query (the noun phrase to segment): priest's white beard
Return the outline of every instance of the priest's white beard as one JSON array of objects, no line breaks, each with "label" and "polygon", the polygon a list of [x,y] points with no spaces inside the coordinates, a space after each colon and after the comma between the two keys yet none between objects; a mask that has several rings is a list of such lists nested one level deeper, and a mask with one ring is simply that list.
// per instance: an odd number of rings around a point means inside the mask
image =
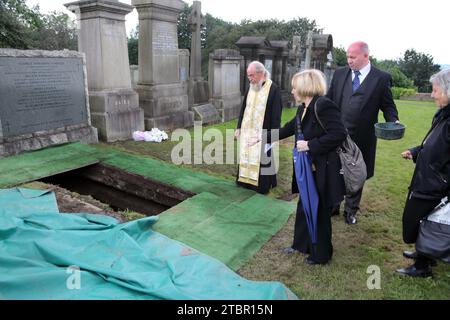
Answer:
[{"label": "priest's white beard", "polygon": [[254,92],[259,92],[262,88],[263,84],[265,80],[266,79],[263,79],[261,80],[257,83],[250,83],[250,86],[251,90],[256,91]]}]

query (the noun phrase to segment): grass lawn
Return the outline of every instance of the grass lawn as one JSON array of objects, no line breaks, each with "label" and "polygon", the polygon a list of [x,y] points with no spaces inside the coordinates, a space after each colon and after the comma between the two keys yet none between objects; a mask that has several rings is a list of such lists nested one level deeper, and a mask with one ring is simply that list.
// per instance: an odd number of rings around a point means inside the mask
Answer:
[{"label": "grass lawn", "polygon": [[[377,157],[375,175],[366,185],[361,206],[360,218],[357,225],[349,226],[344,223],[342,215],[338,217],[333,217],[333,233],[334,255],[330,264],[325,266],[308,266],[303,263],[304,256],[300,254],[286,255],[281,252],[282,248],[290,245],[293,237],[294,215],[288,222],[283,229],[266,244],[239,272],[244,277],[254,280],[274,280],[283,282],[302,299],[450,299],[450,266],[441,262],[434,270],[434,279],[414,279],[397,275],[393,270],[407,265],[411,262],[402,257],[402,250],[415,248],[402,243],[401,219],[408,186],[414,169],[413,163],[402,159],[399,154],[409,147],[419,145],[429,128],[436,108],[432,102],[397,101],[401,120],[407,127],[405,137],[397,141],[378,141]],[[280,142],[280,168],[277,187],[268,196],[287,199],[290,192],[292,169],[291,149],[293,145],[293,137]],[[172,149],[179,142],[166,142],[159,144],[128,141],[115,143],[107,146],[135,153],[144,154],[170,162]],[[230,179],[235,179],[237,165],[184,165],[197,170],[201,170]],[[381,290],[368,290],[367,283],[370,276],[367,269],[371,266],[378,266],[381,271]],[[236,128],[236,120],[208,127],[223,131]],[[296,109],[283,109],[283,123],[291,119],[295,113]],[[204,146],[211,144],[207,141]]]}]

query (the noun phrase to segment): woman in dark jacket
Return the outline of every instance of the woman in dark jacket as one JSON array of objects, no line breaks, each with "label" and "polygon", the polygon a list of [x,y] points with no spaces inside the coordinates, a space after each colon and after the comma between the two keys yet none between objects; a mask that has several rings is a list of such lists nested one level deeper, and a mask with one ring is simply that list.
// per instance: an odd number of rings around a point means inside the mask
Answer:
[{"label": "woman in dark jacket", "polygon": [[[342,122],[339,108],[336,104],[324,96],[326,92],[326,83],[323,74],[317,70],[306,70],[295,75],[292,80],[293,94],[297,102],[301,104],[298,109],[296,116],[281,129],[279,135],[280,140],[293,135],[298,136],[299,128],[304,136],[304,140],[296,141],[295,145],[300,152],[308,152],[312,160],[313,174],[319,197],[319,203],[317,227],[317,244],[313,248],[307,226],[305,215],[301,201],[307,201],[307,199],[300,199],[297,208],[294,236],[292,247],[285,249],[285,252],[290,253],[297,251],[311,255],[304,261],[308,264],[325,264],[331,259],[333,251],[332,243],[331,216],[333,205],[342,201],[345,191],[345,187],[342,175],[340,174],[341,164],[336,148],[341,145],[346,137],[346,131]],[[299,193],[294,173],[292,184],[292,193]],[[314,108],[316,108],[318,119],[317,119]]]},{"label": "woman in dark jacket", "polygon": [[[413,160],[416,164],[414,174],[409,189],[409,191],[403,215],[403,238],[405,243],[411,244],[416,242],[419,230],[420,221],[430,213],[439,203],[441,199],[447,196],[449,192],[450,168],[450,70],[444,70],[432,76],[430,80],[433,88],[431,96],[435,101],[439,109],[433,119],[431,128],[420,146],[408,150],[402,153],[403,158]],[[408,267],[402,269],[398,269],[397,272],[411,276],[418,277],[427,277],[432,276],[431,266],[435,261],[418,253],[405,251],[403,254],[406,258],[415,259],[415,263]]]}]

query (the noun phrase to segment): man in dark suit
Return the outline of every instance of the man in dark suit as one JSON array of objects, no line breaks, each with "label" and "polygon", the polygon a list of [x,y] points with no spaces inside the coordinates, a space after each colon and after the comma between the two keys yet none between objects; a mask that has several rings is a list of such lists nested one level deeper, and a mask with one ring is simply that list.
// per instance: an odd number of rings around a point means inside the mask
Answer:
[{"label": "man in dark suit", "polygon": [[[386,122],[399,122],[398,113],[391,91],[392,81],[391,75],[372,66],[369,60],[369,49],[367,44],[363,42],[355,42],[348,47],[347,54],[348,66],[337,70],[334,75],[327,96],[341,107],[342,120],[350,135],[362,152],[367,168],[367,180],[374,175],[376,148],[376,140],[374,124],[378,122],[378,112],[382,111]],[[359,209],[363,188],[357,192],[346,195],[345,200],[344,215],[346,223],[353,224],[357,223],[356,214]],[[339,214],[339,204],[332,214]]]}]

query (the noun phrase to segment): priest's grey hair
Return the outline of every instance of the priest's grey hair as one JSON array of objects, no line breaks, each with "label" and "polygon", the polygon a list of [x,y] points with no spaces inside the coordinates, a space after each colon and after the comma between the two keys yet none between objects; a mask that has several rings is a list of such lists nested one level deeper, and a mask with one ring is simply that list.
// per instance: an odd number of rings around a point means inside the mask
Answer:
[{"label": "priest's grey hair", "polygon": [[259,73],[262,72],[264,72],[265,76],[266,81],[267,80],[271,79],[271,75],[270,73],[261,62],[257,61],[254,61],[249,64],[249,69],[251,65],[252,66],[255,67],[255,71]]}]

